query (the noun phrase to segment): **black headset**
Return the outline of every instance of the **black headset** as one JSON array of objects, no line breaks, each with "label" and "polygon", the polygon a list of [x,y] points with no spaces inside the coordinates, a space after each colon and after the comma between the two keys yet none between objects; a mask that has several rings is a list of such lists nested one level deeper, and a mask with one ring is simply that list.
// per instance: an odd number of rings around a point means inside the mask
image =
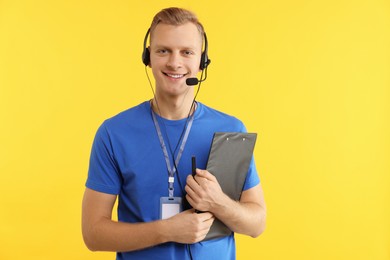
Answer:
[{"label": "black headset", "polygon": [[[202,70],[207,68],[211,61],[208,57],[208,43],[206,34],[205,32],[203,33],[204,37],[204,41],[205,45],[204,50],[201,55],[200,68]],[[148,48],[146,46],[148,37],[150,33],[150,28],[149,28],[145,36],[143,46],[142,60],[145,66],[148,66],[150,62],[150,52]]]}]

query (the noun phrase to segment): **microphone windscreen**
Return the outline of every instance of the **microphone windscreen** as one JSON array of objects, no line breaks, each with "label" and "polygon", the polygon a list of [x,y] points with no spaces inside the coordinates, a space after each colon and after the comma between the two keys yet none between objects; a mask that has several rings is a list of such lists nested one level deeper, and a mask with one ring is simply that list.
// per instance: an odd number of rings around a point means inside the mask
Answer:
[{"label": "microphone windscreen", "polygon": [[187,78],[186,80],[186,84],[189,86],[197,85],[199,82],[197,78]]}]

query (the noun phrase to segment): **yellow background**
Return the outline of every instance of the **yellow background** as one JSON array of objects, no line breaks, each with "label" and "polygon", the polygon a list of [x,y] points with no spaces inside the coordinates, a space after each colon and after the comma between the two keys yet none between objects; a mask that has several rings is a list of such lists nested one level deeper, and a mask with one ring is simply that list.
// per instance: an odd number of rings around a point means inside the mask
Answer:
[{"label": "yellow background", "polygon": [[257,239],[237,235],[237,259],[390,259],[390,3],[386,0],[356,1],[352,0],[290,1],[283,0],[251,1],[86,1],[0,0],[0,259],[114,259],[114,253],[90,253],[83,244],[80,228],[81,201],[87,174],[90,147],[96,130],[103,120],[152,97],[141,60],[142,41],[153,15],[163,7],[180,6],[194,10],[204,24],[209,38],[209,55],[212,60],[207,81],[202,86],[198,99],[213,107],[237,116],[245,122],[249,131],[260,133],[255,153],[268,207],[268,223],[266,232]]}]

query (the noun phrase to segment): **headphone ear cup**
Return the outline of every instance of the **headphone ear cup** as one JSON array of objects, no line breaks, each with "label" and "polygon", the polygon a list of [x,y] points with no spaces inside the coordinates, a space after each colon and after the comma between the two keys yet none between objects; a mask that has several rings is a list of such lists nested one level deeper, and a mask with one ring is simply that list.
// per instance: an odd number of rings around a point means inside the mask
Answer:
[{"label": "headphone ear cup", "polygon": [[205,69],[210,64],[210,60],[208,58],[207,53],[203,52],[202,52],[201,56],[200,67],[201,70]]},{"label": "headphone ear cup", "polygon": [[148,66],[150,63],[150,53],[148,48],[144,48],[144,50],[142,54],[142,60],[145,66]]},{"label": "headphone ear cup", "polygon": [[143,47],[142,57],[142,61],[145,66],[148,66],[150,63],[150,53],[149,48],[145,47],[147,46],[147,40],[150,33],[150,27],[147,31],[147,32],[144,38]]}]

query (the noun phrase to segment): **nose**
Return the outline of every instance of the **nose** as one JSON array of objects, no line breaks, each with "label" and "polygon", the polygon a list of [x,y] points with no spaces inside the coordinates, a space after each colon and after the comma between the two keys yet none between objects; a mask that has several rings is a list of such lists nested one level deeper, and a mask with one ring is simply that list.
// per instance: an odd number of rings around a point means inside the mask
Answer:
[{"label": "nose", "polygon": [[180,53],[176,52],[171,52],[173,53],[170,53],[166,66],[170,69],[176,70],[177,69],[182,67],[182,62],[181,58]]}]

